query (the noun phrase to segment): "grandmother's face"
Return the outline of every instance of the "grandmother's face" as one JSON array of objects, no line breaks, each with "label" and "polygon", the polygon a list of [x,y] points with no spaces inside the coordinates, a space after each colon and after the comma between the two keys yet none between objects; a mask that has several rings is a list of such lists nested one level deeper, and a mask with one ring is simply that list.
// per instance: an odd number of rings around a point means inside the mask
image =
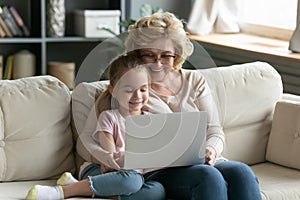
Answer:
[{"label": "grandmother's face", "polygon": [[150,68],[148,68],[152,79],[155,80],[159,80],[163,78],[169,70],[171,70],[174,66],[174,60],[176,56],[175,53],[175,49],[173,44],[171,40],[166,38],[161,38],[154,41],[145,48],[144,48],[138,51],[142,59],[143,64],[145,64]]}]

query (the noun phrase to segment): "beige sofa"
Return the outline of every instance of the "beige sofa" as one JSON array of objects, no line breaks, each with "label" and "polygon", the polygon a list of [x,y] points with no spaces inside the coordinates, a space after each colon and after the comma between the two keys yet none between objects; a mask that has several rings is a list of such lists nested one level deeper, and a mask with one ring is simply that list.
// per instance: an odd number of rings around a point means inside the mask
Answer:
[{"label": "beige sofa", "polygon": [[[71,93],[65,85],[52,76],[39,76],[10,81],[4,80],[0,81],[0,199],[6,200],[11,199],[24,199],[29,188],[36,184],[55,184],[55,179],[65,171],[76,172],[76,163],[81,161],[75,152],[77,140],[76,132],[82,131],[85,121],[96,95],[106,87],[107,82],[81,83]],[[300,199],[300,96],[283,93],[281,77],[268,63],[255,62],[239,65],[202,70],[212,88],[221,111],[227,143],[224,155],[229,159],[242,161],[251,165],[259,180],[263,199],[280,200],[293,200]],[[84,151],[78,151],[82,157],[86,156]]]}]

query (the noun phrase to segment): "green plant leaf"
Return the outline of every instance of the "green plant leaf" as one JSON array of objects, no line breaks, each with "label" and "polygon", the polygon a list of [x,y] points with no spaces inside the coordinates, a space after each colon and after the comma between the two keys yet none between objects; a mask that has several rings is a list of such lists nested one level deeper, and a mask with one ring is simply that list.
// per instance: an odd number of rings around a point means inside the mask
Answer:
[{"label": "green plant leaf", "polygon": [[135,23],[137,21],[132,19],[126,19],[128,20],[124,20],[120,21],[119,25],[122,27],[128,28],[128,26]]},{"label": "green plant leaf", "polygon": [[140,16],[142,17],[149,16],[157,12],[163,12],[163,10],[159,7],[155,6],[157,7],[147,4],[143,4],[140,8]]},{"label": "green plant leaf", "polygon": [[155,13],[162,13],[163,11],[163,9],[159,7],[152,7],[152,14]]},{"label": "green plant leaf", "polygon": [[[140,16],[143,17],[151,15],[154,13],[159,12],[163,12],[163,9],[159,8],[161,7],[154,6],[147,4],[143,4],[140,8]],[[135,23],[137,21],[133,19],[128,19],[120,21],[119,25],[122,27],[125,27],[127,30],[130,25]]]},{"label": "green plant leaf", "polygon": [[109,28],[106,28],[102,27],[101,29],[106,31],[114,35],[115,36],[117,36],[117,34]]},{"label": "green plant leaf", "polygon": [[152,13],[152,6],[148,4],[143,4],[140,8],[140,15],[141,17],[150,16]]}]

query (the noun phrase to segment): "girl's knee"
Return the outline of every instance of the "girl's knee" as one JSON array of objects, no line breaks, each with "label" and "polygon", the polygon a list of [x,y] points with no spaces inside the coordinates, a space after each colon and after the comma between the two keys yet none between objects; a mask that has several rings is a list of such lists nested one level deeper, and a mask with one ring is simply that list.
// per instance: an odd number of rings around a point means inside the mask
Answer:
[{"label": "girl's knee", "polygon": [[121,195],[120,198],[122,200],[133,200],[137,199],[150,200],[164,200],[166,199],[165,190],[163,186],[163,185],[158,182],[154,181],[148,181],[144,183],[142,187],[138,192],[127,195]]},{"label": "girl's knee", "polygon": [[123,189],[126,191],[130,191],[130,193],[134,193],[140,190],[143,185],[144,181],[144,178],[138,173],[134,171],[119,171],[120,175],[124,177],[119,184],[121,184]]}]

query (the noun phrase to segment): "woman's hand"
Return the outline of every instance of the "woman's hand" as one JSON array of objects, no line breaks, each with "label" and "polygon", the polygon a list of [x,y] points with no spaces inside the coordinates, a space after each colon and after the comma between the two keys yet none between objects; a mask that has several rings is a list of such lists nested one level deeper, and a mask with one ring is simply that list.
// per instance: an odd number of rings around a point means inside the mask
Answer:
[{"label": "woman's hand", "polygon": [[217,156],[216,152],[213,148],[209,147],[206,147],[206,150],[205,163],[211,166],[215,166],[214,165],[216,162],[216,156]]}]

